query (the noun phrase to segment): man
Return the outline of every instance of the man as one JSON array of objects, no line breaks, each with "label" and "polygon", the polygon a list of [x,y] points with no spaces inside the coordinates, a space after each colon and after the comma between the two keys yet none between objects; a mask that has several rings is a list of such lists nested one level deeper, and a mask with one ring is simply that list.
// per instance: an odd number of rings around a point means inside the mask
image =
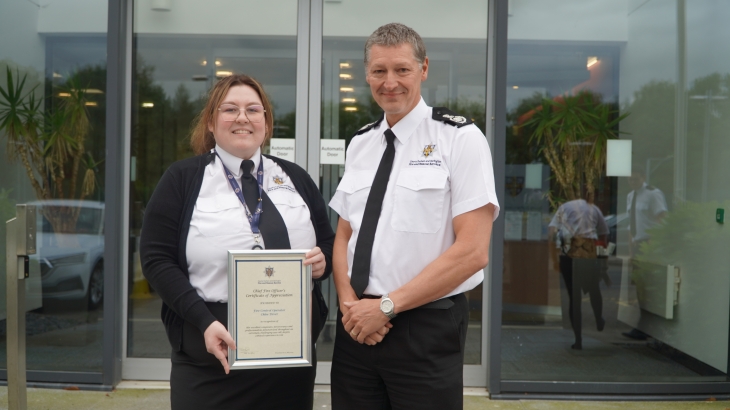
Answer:
[{"label": "man", "polygon": [[629,223],[630,237],[630,256],[633,258],[637,255],[642,243],[648,241],[650,237],[647,231],[659,225],[666,214],[668,210],[664,195],[661,190],[646,184],[644,172],[639,168],[633,168],[632,174],[629,178],[629,185],[632,190],[627,197],[627,209],[630,219]]},{"label": "man", "polygon": [[559,257],[559,267],[568,292],[569,306],[569,318],[574,332],[575,342],[571,347],[577,350],[582,350],[582,326],[581,291],[589,293],[598,331],[603,331],[605,324],[602,313],[603,301],[599,285],[600,279],[604,279],[607,285],[611,282],[606,272],[606,265],[597,259],[596,248],[596,240],[606,244],[609,231],[603,215],[599,208],[594,204],[582,199],[576,199],[561,204],[549,225],[549,237],[554,238],[558,234],[560,241],[561,253]]},{"label": "man", "polygon": [[384,116],[359,130],[348,147],[345,174],[330,205],[340,216],[333,254],[334,277],[339,299],[338,320],[331,375],[333,409],[462,409],[464,344],[468,322],[468,307],[464,293],[483,281],[483,268],[487,265],[492,223],[498,213],[490,151],[483,133],[467,119],[443,108],[428,107],[420,95],[421,82],[427,80],[429,63],[422,40],[415,31],[401,24],[388,24],[377,29],[365,43],[366,78],[374,99],[384,112]]},{"label": "man", "polygon": [[[664,195],[661,190],[645,183],[645,175],[641,168],[633,168],[629,181],[629,185],[632,190],[627,196],[627,210],[630,219],[629,223],[630,257],[632,261],[632,270],[637,268],[637,257],[640,253],[641,244],[650,240],[648,230],[659,225],[666,214],[668,210]],[[627,332],[621,332],[625,336],[637,340],[645,340],[649,336],[635,327]]]}]

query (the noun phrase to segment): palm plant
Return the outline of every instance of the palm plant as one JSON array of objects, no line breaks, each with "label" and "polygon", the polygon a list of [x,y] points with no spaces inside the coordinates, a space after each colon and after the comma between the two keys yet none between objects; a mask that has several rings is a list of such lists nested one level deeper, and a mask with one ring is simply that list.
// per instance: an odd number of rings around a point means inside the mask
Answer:
[{"label": "palm plant", "polygon": [[557,207],[557,197],[566,201],[582,198],[582,188],[585,188],[586,199],[592,201],[597,183],[605,168],[607,139],[618,139],[618,123],[629,115],[627,113],[621,114],[609,104],[602,102],[600,96],[589,91],[582,91],[575,95],[562,96],[555,99],[543,98],[541,104],[523,117],[524,123],[519,127],[526,127],[533,130],[529,142],[537,144],[553,173],[558,190],[547,195],[552,207]]},{"label": "palm plant", "polygon": [[[72,77],[58,93],[66,98],[59,98],[60,102],[44,112],[42,108],[44,100],[37,97],[36,93],[37,85],[31,87],[27,85],[28,74],[20,75],[18,69],[14,74],[8,66],[6,70],[6,87],[0,86],[0,131],[7,136],[7,151],[11,160],[20,160],[38,200],[67,199],[82,200],[94,192],[96,180],[94,170],[97,164],[87,153],[85,157],[85,140],[90,128],[89,116],[86,107],[86,92],[80,85],[78,80]],[[68,233],[74,231],[80,210],[80,204],[75,206],[43,207],[42,212],[56,233]],[[80,173],[83,164],[85,170]]]}]

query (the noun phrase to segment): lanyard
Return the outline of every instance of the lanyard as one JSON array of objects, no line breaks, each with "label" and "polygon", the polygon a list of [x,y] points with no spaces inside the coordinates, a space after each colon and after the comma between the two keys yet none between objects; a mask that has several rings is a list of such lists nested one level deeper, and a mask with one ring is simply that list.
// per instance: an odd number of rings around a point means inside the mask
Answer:
[{"label": "lanyard", "polygon": [[255,243],[252,249],[264,249],[260,244],[261,235],[259,228],[260,217],[262,212],[262,197],[263,175],[263,159],[261,156],[257,172],[257,181],[259,196],[256,209],[252,215],[246,203],[241,189],[233,174],[230,172],[224,164],[222,159],[216,151],[216,155],[221,159],[221,164],[226,174],[228,181],[233,189],[234,192],[243,206],[250,224]]}]

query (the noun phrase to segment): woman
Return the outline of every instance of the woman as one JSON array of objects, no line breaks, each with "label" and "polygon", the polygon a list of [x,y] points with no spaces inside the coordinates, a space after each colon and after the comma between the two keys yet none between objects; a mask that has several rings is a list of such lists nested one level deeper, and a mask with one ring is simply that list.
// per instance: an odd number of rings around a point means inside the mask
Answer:
[{"label": "woman", "polygon": [[[310,367],[229,371],[227,349],[236,345],[227,330],[227,251],[231,249],[312,249],[306,255],[305,264],[312,266],[312,277],[319,283],[331,273],[331,257],[334,234],[329,223],[324,202],[316,185],[305,171],[293,163],[260,153],[273,130],[272,107],[261,85],[248,75],[234,75],[220,80],[213,88],[192,132],[191,145],[198,156],[174,163],[163,175],[145,211],[141,242],[141,254],[144,274],[163,300],[162,317],[172,349],[171,396],[172,409],[311,409],[316,363]],[[313,343],[322,328],[327,311],[319,286],[315,284],[313,294]]]}]

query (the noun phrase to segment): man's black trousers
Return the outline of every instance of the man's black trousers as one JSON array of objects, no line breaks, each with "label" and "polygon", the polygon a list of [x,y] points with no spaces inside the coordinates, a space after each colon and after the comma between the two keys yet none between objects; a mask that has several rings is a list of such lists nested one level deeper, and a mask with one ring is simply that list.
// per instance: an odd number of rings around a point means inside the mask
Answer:
[{"label": "man's black trousers", "polygon": [[331,373],[331,391],[333,410],[437,409],[442,410],[463,409],[463,361],[469,311],[466,297],[462,294],[451,297],[454,305],[447,309],[419,308],[403,312],[390,321],[394,325],[382,342],[374,346],[358,343],[346,332],[342,323],[342,313],[338,312],[336,334]]}]

